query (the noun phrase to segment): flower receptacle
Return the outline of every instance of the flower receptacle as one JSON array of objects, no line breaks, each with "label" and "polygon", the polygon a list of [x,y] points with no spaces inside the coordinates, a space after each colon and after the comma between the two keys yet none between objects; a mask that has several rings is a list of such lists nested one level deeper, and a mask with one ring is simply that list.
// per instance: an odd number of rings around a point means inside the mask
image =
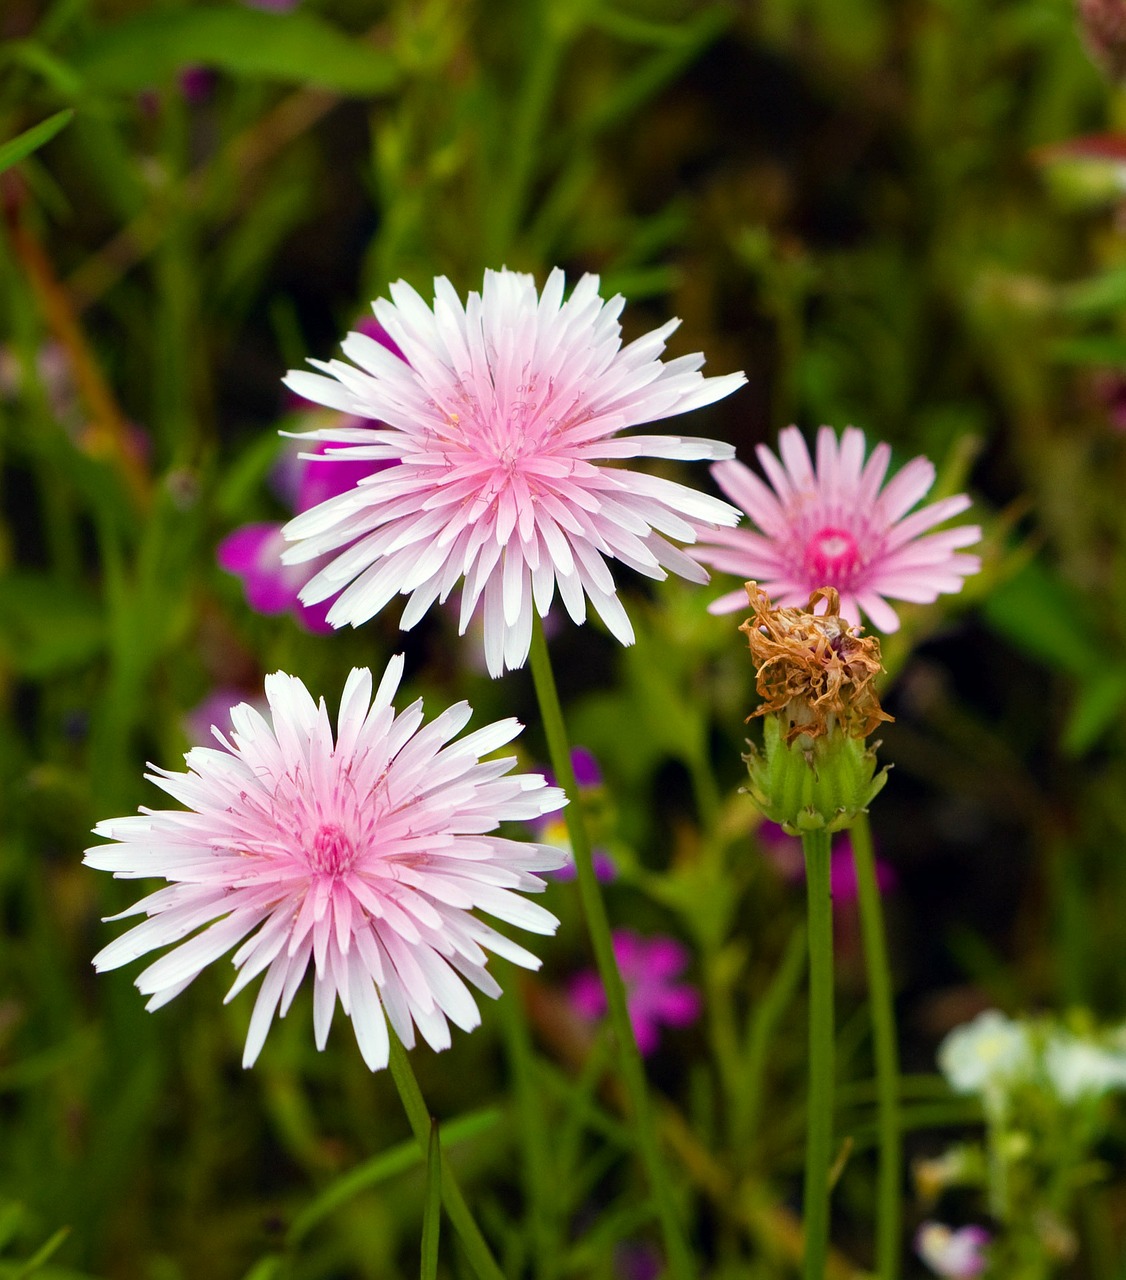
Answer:
[{"label": "flower receptacle", "polygon": [[843,732],[838,725],[815,739],[803,734],[788,744],[785,728],[778,714],[764,716],[764,740],[761,750],[752,744],[745,758],[750,776],[747,791],[764,815],[793,836],[821,828],[833,832],[849,827],[859,812],[864,811],[886,783],[888,768],[876,771],[876,747]]}]

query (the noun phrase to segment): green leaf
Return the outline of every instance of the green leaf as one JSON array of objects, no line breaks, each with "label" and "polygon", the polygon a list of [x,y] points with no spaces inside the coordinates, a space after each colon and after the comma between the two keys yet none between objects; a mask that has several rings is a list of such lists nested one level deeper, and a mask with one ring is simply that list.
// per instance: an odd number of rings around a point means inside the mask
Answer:
[{"label": "green leaf", "polygon": [[70,1233],[70,1227],[62,1227],[55,1232],[26,1263],[19,1268],[16,1273],[18,1280],[24,1280],[33,1276],[41,1270],[67,1238]]},{"label": "green leaf", "polygon": [[1067,364],[1126,367],[1126,337],[1115,334],[1102,334],[1060,340],[1050,345],[1049,350],[1054,359]]},{"label": "green leaf", "polygon": [[441,1209],[441,1141],[438,1121],[432,1117],[427,1161],[426,1195],[422,1235],[420,1280],[436,1280],[437,1275]]},{"label": "green leaf", "polygon": [[8,169],[45,144],[70,122],[74,115],[73,109],[66,109],[55,114],[6,143],[0,146],[0,172]]},{"label": "green leaf", "polygon": [[92,89],[134,93],[167,80],[188,64],[216,68],[247,79],[279,80],[360,96],[389,91],[399,79],[397,63],[388,53],[347,35],[311,13],[274,14],[249,8],[187,8],[170,11],[140,13],[96,35],[75,58],[75,65]]},{"label": "green leaf", "polygon": [[93,599],[76,591],[73,585],[42,575],[19,573],[0,578],[0,654],[17,672],[34,677],[46,677],[82,666],[99,652],[105,641],[105,626],[100,609]]},{"label": "green leaf", "polygon": [[1109,665],[1103,643],[1083,601],[1057,574],[1038,560],[1033,560],[992,592],[983,603],[982,609],[988,624],[1016,647],[1047,666],[1084,680]]},{"label": "green leaf", "polygon": [[1120,666],[1106,670],[1096,669],[1080,689],[1062,735],[1062,746],[1069,755],[1078,756],[1089,750],[1112,724],[1126,704],[1126,669]]},{"label": "green leaf", "polygon": [[[294,1248],[316,1226],[335,1209],[362,1192],[417,1166],[422,1158],[418,1146],[412,1138],[367,1161],[333,1181],[294,1219],[287,1236],[287,1247]],[[449,1122],[445,1126],[445,1139],[447,1147],[472,1139],[496,1127],[504,1115],[498,1108],[484,1108]]]},{"label": "green leaf", "polygon": [[1117,313],[1126,302],[1126,267],[1115,267],[1101,274],[1068,286],[1061,293],[1061,310],[1066,314],[1077,316]]}]

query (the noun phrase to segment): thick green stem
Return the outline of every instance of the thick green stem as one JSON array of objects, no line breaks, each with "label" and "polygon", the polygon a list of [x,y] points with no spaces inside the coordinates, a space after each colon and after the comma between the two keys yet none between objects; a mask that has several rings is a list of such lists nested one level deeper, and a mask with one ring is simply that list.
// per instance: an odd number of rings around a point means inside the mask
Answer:
[{"label": "thick green stem", "polygon": [[888,960],[884,919],[867,813],[861,811],[850,830],[856,872],[858,900],[865,959],[875,1055],[879,1149],[876,1231],[876,1261],[879,1280],[896,1280],[900,1260],[902,1148],[899,1109],[899,1065],[891,979]]},{"label": "thick green stem", "polygon": [[807,887],[810,990],[809,1081],[804,1207],[805,1254],[804,1280],[824,1280],[829,1232],[830,1167],[832,1152],[834,1060],[834,1019],[832,905],[830,881],[830,837],[828,831],[820,830],[803,835]]},{"label": "thick green stem", "polygon": [[615,958],[610,927],[594,867],[575,780],[568,737],[541,622],[535,619],[529,659],[555,777],[572,800],[563,811],[574,855],[580,899],[605,993],[621,1074],[629,1102],[638,1150],[653,1194],[667,1256],[670,1275],[677,1280],[693,1280],[696,1270],[677,1216],[672,1190],[661,1155],[641,1057],[631,1025],[625,991]]},{"label": "thick green stem", "polygon": [[[504,1274],[496,1262],[465,1201],[448,1161],[443,1161],[441,1168],[442,1201],[450,1222],[459,1238],[471,1265],[479,1280],[505,1280]],[[431,1117],[412,1069],[406,1050],[392,1033],[390,1040],[390,1069],[416,1141],[424,1156],[428,1156],[431,1142]]]}]

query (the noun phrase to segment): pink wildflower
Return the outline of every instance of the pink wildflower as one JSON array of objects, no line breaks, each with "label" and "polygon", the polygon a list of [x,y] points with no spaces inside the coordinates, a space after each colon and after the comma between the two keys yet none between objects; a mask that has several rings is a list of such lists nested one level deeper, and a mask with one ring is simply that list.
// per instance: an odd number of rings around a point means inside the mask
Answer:
[{"label": "pink wildflower", "polygon": [[[929,604],[941,594],[960,591],[965,577],[980,570],[980,558],[955,552],[980,541],[980,527],[967,525],[919,536],[971,506],[967,495],[950,496],[907,515],[934,485],[935,469],[926,457],[915,457],[883,486],[891,454],[887,444],[878,444],[865,464],[865,437],[857,428],[846,428],[839,441],[833,429],[823,426],[818,434],[816,469],[799,430],[790,426],[779,434],[781,461],[764,445],[756,449],[772,489],[738,461],[719,462],[711,471],[721,489],[741,506],[761,532],[745,530],[701,530],[700,546],[692,553],[700,562],[744,580],[753,579],[778,607],[802,606],[817,588],[832,587],[840,593],[840,614],[856,627],[863,612],[880,631],[893,632],[900,623],[887,598]],[[712,613],[725,613],[747,608],[743,586],[711,603]]]},{"label": "pink wildflower", "polygon": [[921,1224],[915,1236],[915,1250],[933,1273],[948,1280],[976,1280],[986,1269],[988,1262],[986,1250],[992,1239],[991,1233],[979,1226],[969,1225],[954,1230],[941,1223],[927,1221]]},{"label": "pink wildflower", "polygon": [[[687,950],[673,938],[660,936],[645,938],[629,929],[618,929],[613,934],[614,953],[626,989],[628,1010],[639,1050],[647,1056],[658,1048],[661,1026],[680,1027],[690,1025],[700,1014],[700,998],[694,987],[675,981],[690,962]],[[572,1005],[580,1017],[594,1022],[607,1011],[605,992],[598,974],[591,969],[573,976],[569,990]]]},{"label": "pink wildflower", "polygon": [[288,524],[285,536],[298,543],[286,557],[296,563],[337,552],[301,593],[310,605],[341,593],[327,615],[332,625],[358,625],[374,616],[398,594],[410,596],[400,623],[408,630],[463,580],[460,626],[462,634],[483,597],[485,662],[493,676],[525,664],[531,640],[533,612],[547,616],[556,589],[573,620],[584,622],[588,598],[614,636],[629,645],[634,635],[605,560],[615,558],[651,577],[664,579],[667,569],[698,582],[705,571],[667,538],[695,542],[694,524],[733,524],[738,517],[729,505],[667,479],[615,465],[627,458],[715,459],[732,456],[730,447],[713,441],[660,435],[621,436],[623,429],[701,407],[737,389],[744,375],[703,378],[700,354],[659,361],[675,320],[622,349],[618,319],[625,300],[600,298],[597,276],[585,275],[565,303],[563,271],[555,269],[539,296],[531,275],[486,271],[482,294],[470,293],[464,305],[446,278],[437,278],[432,308],[404,281],[391,286],[392,301],[377,300],[373,311],[405,356],[398,361],[372,340],[351,333],[342,346],[350,361],[312,362],[331,376],[292,371],[285,382],[298,394],[349,414],[382,420],[382,428],[326,428],[314,434],[344,458],[400,463]]},{"label": "pink wildflower", "polygon": [[148,778],[188,808],[103,821],[94,832],[116,843],[87,850],[85,862],[122,878],[162,877],[169,883],[121,914],[149,917],[103,949],[93,960],[97,970],[116,968],[167,944],[173,948],[141,972],[136,983],[155,1010],[183,990],[207,965],[241,942],[232,960],[239,971],[228,1000],[265,970],[245,1044],[244,1067],[256,1061],[276,1009],[284,1016],[313,959],[313,1014],[316,1046],[324,1048],[337,997],[353,1025],[364,1061],[374,1070],[387,1065],[387,1020],[407,1048],[414,1044],[414,1026],[435,1050],[451,1043],[447,1019],[467,1031],[481,1020],[476,1003],[460,977],[494,998],[500,989],[485,967],[487,948],[525,967],[538,968],[537,958],[473,915],[474,908],[536,933],[553,933],[557,920],[519,895],[545,887],[535,873],[558,867],[565,856],[553,848],[488,835],[504,820],[527,821],[566,802],[539,775],[510,774],[514,759],[480,760],[512,739],[522,727],[513,718],[495,723],[453,742],[472,714],[462,701],[424,727],[421,699],[396,716],[392,702],[404,669],[402,657],[392,659],[373,698],[371,672],[353,669],[342,695],[335,745],[324,700],[316,705],[300,680],[279,672],[265,680],[272,723],[246,704],[231,709],[231,740],[214,730],[223,750],[198,747],[186,754],[187,773],[156,769]]}]

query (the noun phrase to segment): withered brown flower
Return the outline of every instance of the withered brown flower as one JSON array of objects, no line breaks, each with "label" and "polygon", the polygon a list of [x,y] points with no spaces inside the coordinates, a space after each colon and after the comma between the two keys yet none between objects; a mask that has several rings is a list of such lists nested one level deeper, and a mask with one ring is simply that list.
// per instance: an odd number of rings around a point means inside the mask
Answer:
[{"label": "withered brown flower", "polygon": [[[882,722],[894,719],[881,709],[874,681],[882,669],[879,639],[859,636],[839,613],[839,594],[829,586],[813,592],[806,608],[773,608],[768,596],[753,582],[745,583],[754,617],[742,623],[757,670],[757,690],[764,701],[748,719],[771,713],[783,713],[788,723],[784,738],[788,745],[802,735],[814,740],[829,733],[835,723],[849,737],[865,739]],[[824,599],[827,612],[817,615],[813,610]]]}]

